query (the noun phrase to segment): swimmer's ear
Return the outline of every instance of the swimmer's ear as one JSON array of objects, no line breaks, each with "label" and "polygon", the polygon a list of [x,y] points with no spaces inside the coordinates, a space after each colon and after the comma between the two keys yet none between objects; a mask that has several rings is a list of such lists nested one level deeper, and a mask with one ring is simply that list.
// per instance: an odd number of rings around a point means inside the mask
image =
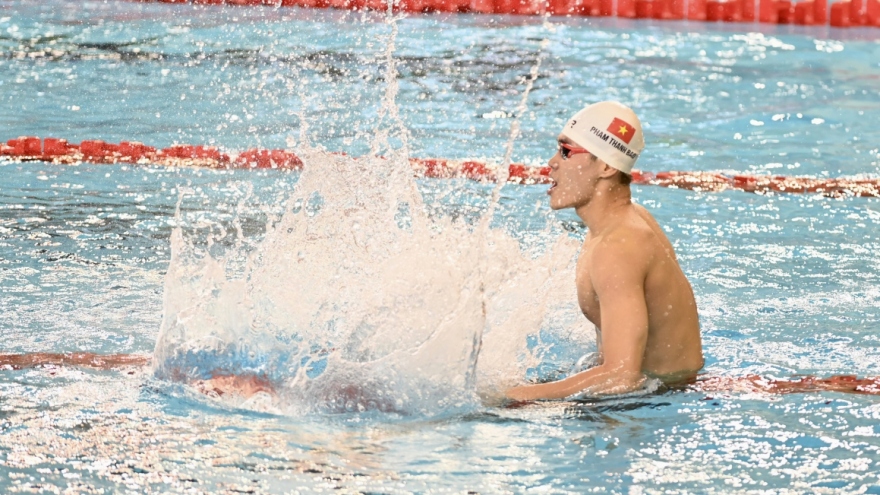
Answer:
[{"label": "swimmer's ear", "polygon": [[605,163],[602,159],[597,157],[597,164],[600,168],[600,178],[611,178],[615,176],[619,171]]}]

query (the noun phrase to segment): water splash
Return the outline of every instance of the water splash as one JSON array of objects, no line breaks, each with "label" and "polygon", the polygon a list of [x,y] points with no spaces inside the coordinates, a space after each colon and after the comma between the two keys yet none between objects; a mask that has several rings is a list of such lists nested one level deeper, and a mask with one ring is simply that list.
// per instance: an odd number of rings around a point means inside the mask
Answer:
[{"label": "water splash", "polygon": [[[550,234],[541,257],[524,254],[514,236],[489,226],[501,189],[496,186],[490,208],[476,226],[460,219],[429,215],[409,165],[408,135],[396,107],[396,72],[393,56],[396,22],[389,12],[387,19],[391,32],[385,54],[387,85],[379,120],[385,125],[374,134],[371,156],[356,158],[333,154],[311,147],[302,133],[297,151],[306,165],[282,217],[268,226],[266,236],[252,246],[238,241],[221,255],[199,246],[177,228],[171,237],[172,257],[165,281],[164,316],[153,359],[156,376],[183,381],[208,378],[213,374],[255,374],[271,381],[278,392],[275,407],[289,414],[374,410],[431,416],[470,410],[521,380],[526,370],[535,367],[554,343],[590,341],[589,329],[575,307],[573,263],[578,244],[564,235]],[[515,122],[505,158],[507,162],[517,131]],[[518,109],[523,113],[528,90]],[[534,67],[528,88],[538,75]]]}]

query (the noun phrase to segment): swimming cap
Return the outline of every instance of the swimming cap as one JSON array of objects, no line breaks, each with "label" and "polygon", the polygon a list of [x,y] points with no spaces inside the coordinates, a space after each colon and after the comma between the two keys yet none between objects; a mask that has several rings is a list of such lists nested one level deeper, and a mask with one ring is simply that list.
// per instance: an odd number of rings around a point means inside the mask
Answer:
[{"label": "swimming cap", "polygon": [[576,144],[586,149],[612,167],[629,175],[645,145],[640,120],[630,108],[618,102],[604,101],[587,106],[574,115],[565,126],[562,133]]}]

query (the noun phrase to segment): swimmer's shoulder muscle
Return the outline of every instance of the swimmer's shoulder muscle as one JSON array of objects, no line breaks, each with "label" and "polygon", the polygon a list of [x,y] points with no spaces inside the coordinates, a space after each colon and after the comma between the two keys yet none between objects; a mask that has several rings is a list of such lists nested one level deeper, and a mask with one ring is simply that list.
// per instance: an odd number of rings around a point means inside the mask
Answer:
[{"label": "swimmer's shoulder muscle", "polygon": [[637,204],[633,203],[634,210],[639,217],[644,221],[646,226],[651,230],[656,237],[656,240],[660,242],[662,246],[667,252],[667,254],[677,261],[677,257],[675,253],[672,245],[660,225],[647,209]]}]

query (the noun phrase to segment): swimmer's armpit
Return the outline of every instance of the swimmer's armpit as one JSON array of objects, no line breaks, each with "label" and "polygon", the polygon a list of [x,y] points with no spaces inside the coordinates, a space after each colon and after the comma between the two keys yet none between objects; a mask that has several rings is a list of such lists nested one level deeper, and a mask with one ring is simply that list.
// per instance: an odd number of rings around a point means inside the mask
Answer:
[{"label": "swimmer's armpit", "polygon": [[143,366],[149,364],[152,356],[140,354],[110,354],[106,355],[91,353],[29,353],[27,354],[0,354],[0,368],[6,367],[14,369],[30,368],[47,365],[86,367],[100,369],[111,369],[130,366]]}]

